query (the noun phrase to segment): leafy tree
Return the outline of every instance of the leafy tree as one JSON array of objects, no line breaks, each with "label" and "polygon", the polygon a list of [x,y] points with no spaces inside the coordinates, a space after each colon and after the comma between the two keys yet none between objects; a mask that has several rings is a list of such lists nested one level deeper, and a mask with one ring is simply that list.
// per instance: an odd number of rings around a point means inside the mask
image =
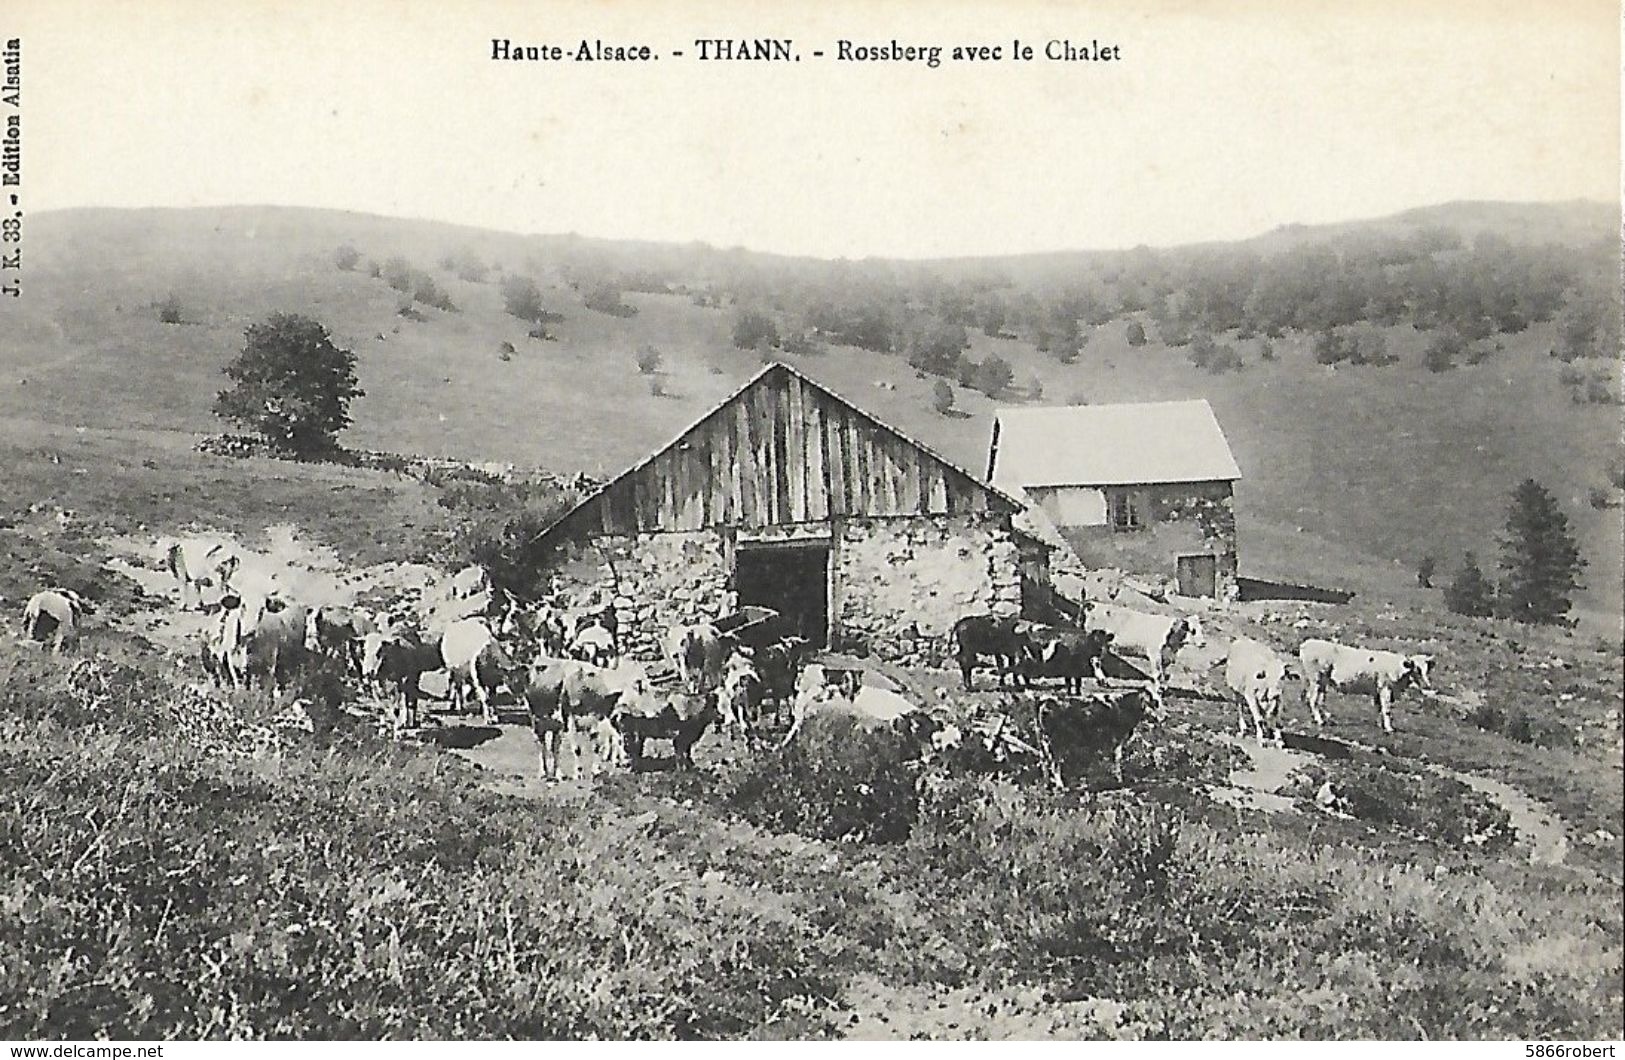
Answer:
[{"label": "leafy tree", "polygon": [[605,282],[594,285],[584,298],[585,307],[613,316],[626,317],[636,315],[636,307],[623,302],[621,289],[615,284]]},{"label": "leafy tree", "polygon": [[1444,591],[1444,601],[1447,608],[1454,613],[1476,617],[1490,617],[1494,611],[1494,587],[1484,574],[1473,552],[1466,552],[1462,566]]},{"label": "leafy tree", "polygon": [[1553,624],[1561,622],[1570,607],[1572,594],[1580,588],[1579,576],[1585,565],[1569,527],[1569,521],[1549,491],[1533,479],[1527,479],[1515,490],[1501,544],[1504,604],[1508,616],[1522,622]]},{"label": "leafy tree", "polygon": [[1418,563],[1416,574],[1419,588],[1432,588],[1432,580],[1437,568],[1437,560],[1433,554],[1429,553],[1424,555]]},{"label": "leafy tree", "polygon": [[349,271],[354,270],[360,260],[360,252],[352,245],[347,243],[338,247],[335,253],[335,264],[340,271]]},{"label": "leafy tree", "polygon": [[962,351],[969,347],[969,339],[963,326],[939,320],[932,320],[925,323],[914,335],[911,341],[908,363],[913,367],[937,374],[947,374],[958,369]]},{"label": "leafy tree", "polygon": [[1146,345],[1147,337],[1143,325],[1138,321],[1132,321],[1128,326],[1126,333],[1127,344],[1132,347],[1140,347]]},{"label": "leafy tree", "polygon": [[955,404],[955,394],[953,388],[946,380],[937,379],[934,384],[932,392],[933,396],[932,405],[937,414],[946,415],[951,412]]},{"label": "leafy tree", "polygon": [[771,347],[779,345],[779,337],[775,323],[767,314],[755,309],[746,309],[741,312],[735,322],[732,335],[733,344],[740,349],[756,349],[764,345]]},{"label": "leafy tree", "polygon": [[358,385],[353,352],[336,347],[323,324],[301,315],[280,313],[246,329],[244,350],[224,371],[236,385],[218,393],[214,408],[216,415],[258,432],[275,447],[298,453],[311,453],[334,448],[336,434],[350,424],[349,402],[365,393]]}]

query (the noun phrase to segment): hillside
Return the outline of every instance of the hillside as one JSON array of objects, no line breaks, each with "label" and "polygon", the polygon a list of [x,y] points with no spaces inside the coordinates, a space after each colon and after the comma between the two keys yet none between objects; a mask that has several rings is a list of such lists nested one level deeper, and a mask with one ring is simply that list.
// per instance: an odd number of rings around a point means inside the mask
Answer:
[{"label": "hillside", "polygon": [[[220,429],[208,409],[247,326],[280,309],[313,315],[358,354],[363,388],[347,443],[384,449],[613,473],[660,445],[758,368],[759,356],[731,345],[735,307],[702,306],[694,291],[771,288],[780,278],[848,267],[692,246],[660,246],[484,232],[435,223],[296,209],[236,208],[180,211],[70,211],[29,218],[25,299],[8,309],[0,350],[0,416],[103,430],[203,433]],[[1406,602],[1438,601],[1414,588],[1414,564],[1427,551],[1440,557],[1443,582],[1467,548],[1492,557],[1507,498],[1519,479],[1532,475],[1552,488],[1570,515],[1590,564],[1582,610],[1589,620],[1618,628],[1622,593],[1620,508],[1598,511],[1586,502],[1620,452],[1618,406],[1573,403],[1551,357],[1559,324],[1551,319],[1495,338],[1484,361],[1433,374],[1420,365],[1429,336],[1404,322],[1379,328],[1398,362],[1385,367],[1316,364],[1311,333],[1290,330],[1274,342],[1275,361],[1261,361],[1257,341],[1221,334],[1242,355],[1243,369],[1218,375],[1193,368],[1185,350],[1164,345],[1149,315],[1135,312],[1095,326],[1075,363],[1064,366],[1023,339],[969,332],[969,358],[999,355],[1015,372],[1006,402],[1039,379],[1044,403],[1206,397],[1213,403],[1246,477],[1238,488],[1243,573],[1266,578],[1339,585]],[[794,361],[810,374],[968,467],[983,469],[992,401],[968,387],[955,389],[960,416],[944,417],[931,410],[932,378],[916,372],[903,358],[832,344]],[[1512,243],[1536,238],[1593,249],[1618,230],[1615,211],[1592,204],[1454,204],[1362,224],[1280,230],[1236,247],[1267,254],[1272,243],[1353,240],[1444,228],[1469,241],[1487,233]],[[434,278],[460,311],[421,308],[422,323],[397,315],[403,296],[380,279],[334,266],[334,250],[347,242],[375,262],[399,255]],[[561,322],[548,325],[556,342],[527,338],[528,325],[505,313],[498,283],[504,273],[532,275]],[[661,282],[621,283],[634,315],[609,315],[583,306],[594,277],[641,274]],[[475,256],[497,268],[482,282],[469,282],[436,265],[447,254]],[[645,344],[659,348],[663,367],[653,378],[638,375],[633,354]],[[1022,271],[1007,260],[940,264],[945,275],[964,269]],[[153,304],[173,293],[184,322],[161,324]],[[1099,258],[1052,256],[1041,272],[1063,272]],[[1151,341],[1132,349],[1125,331],[1142,319]],[[896,265],[899,275],[931,277],[934,265]],[[892,267],[868,261],[851,269],[886,272]]]}]

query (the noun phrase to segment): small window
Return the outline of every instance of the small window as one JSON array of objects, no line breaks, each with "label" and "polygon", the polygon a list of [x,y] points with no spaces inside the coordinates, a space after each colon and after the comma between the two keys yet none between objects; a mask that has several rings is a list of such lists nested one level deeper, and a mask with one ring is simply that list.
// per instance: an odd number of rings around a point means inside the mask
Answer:
[{"label": "small window", "polygon": [[1112,491],[1108,496],[1108,505],[1111,524],[1114,530],[1119,531],[1136,530],[1142,528],[1140,513],[1134,494],[1129,491]]}]

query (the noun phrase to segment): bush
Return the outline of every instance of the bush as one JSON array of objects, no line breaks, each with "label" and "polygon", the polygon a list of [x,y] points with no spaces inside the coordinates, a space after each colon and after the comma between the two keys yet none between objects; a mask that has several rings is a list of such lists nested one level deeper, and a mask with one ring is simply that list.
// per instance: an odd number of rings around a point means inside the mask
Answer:
[{"label": "bush", "polygon": [[1434,335],[1425,349],[1422,363],[1429,371],[1437,373],[1447,371],[1455,367],[1457,359],[1462,355],[1466,348],[1466,342],[1459,333],[1453,329],[1446,329]]},{"label": "bush", "polygon": [[1127,344],[1131,347],[1141,347],[1147,343],[1147,337],[1143,325],[1138,321],[1130,321],[1126,331]]},{"label": "bush", "polygon": [[1493,586],[1484,574],[1474,554],[1468,551],[1464,557],[1462,566],[1444,591],[1444,603],[1451,612],[1472,617],[1490,617],[1494,612],[1495,591]]},{"label": "bush", "polygon": [[932,390],[932,407],[939,415],[947,415],[952,411],[955,405],[955,395],[953,386],[946,381],[940,379],[935,381]]},{"label": "bush", "polygon": [[1268,337],[1259,339],[1258,348],[1259,359],[1264,362],[1273,362],[1277,360],[1277,356],[1273,342]]},{"label": "bush", "polygon": [[155,305],[160,322],[167,324],[183,324],[183,309],[178,298],[175,294],[171,293]]},{"label": "bush", "polygon": [[517,351],[513,343],[509,341],[504,341],[499,344],[498,356],[500,360],[507,361],[511,360]]},{"label": "bush", "polygon": [[749,350],[758,348],[764,344],[768,346],[777,346],[779,341],[778,331],[772,319],[759,310],[743,310],[734,323],[731,340],[736,348]]},{"label": "bush", "polygon": [[785,336],[782,342],[782,348],[785,353],[800,356],[812,356],[823,352],[821,345],[815,340],[809,332],[802,330],[797,330]]},{"label": "bush", "polygon": [[1575,745],[1575,733],[1560,722],[1550,719],[1541,719],[1517,707],[1504,708],[1486,699],[1474,707],[1467,716],[1469,721],[1481,729],[1498,733],[1520,743],[1552,749],[1572,749]]},{"label": "bush", "polygon": [[438,286],[432,277],[424,273],[416,273],[413,282],[413,300],[446,312],[454,312],[458,309],[445,291]]},{"label": "bush", "polygon": [[1606,510],[1614,506],[1613,500],[1608,490],[1598,486],[1594,486],[1589,489],[1587,497],[1589,505],[1594,509],[1599,511]]},{"label": "bush", "polygon": [[991,398],[996,398],[1003,393],[1013,380],[1014,372],[1009,363],[994,353],[975,367],[973,386]]},{"label": "bush", "polygon": [[336,249],[335,256],[335,263],[337,268],[342,271],[350,271],[354,269],[360,260],[360,253],[354,246],[347,243]]},{"label": "bush", "polygon": [[658,376],[651,376],[648,380],[648,390],[651,396],[658,397],[666,396],[666,392],[664,380]]},{"label": "bush", "polygon": [[794,743],[780,755],[754,755],[725,779],[724,798],[738,813],[762,827],[823,839],[849,839],[874,843],[899,842],[907,837],[918,815],[919,799],[916,788],[919,771],[913,739],[888,728],[868,728],[849,715],[834,712],[810,715]]},{"label": "bush", "polygon": [[369,278],[377,279],[382,277],[382,265],[374,259],[368,259],[365,266],[365,270]]},{"label": "bush", "polygon": [[1418,586],[1422,588],[1432,588],[1432,579],[1437,568],[1437,558],[1430,553],[1424,555],[1418,563],[1416,571]]},{"label": "bush", "polygon": [[623,302],[621,289],[617,286],[609,283],[598,283],[584,296],[584,305],[589,309],[616,317],[629,317],[637,314],[637,308]]},{"label": "bush", "polygon": [[549,312],[543,305],[541,293],[535,281],[526,276],[511,275],[503,280],[502,291],[505,312],[527,322],[543,324],[563,318]]},{"label": "bush", "polygon": [[651,375],[658,371],[663,362],[663,357],[660,351],[651,345],[644,345],[637,352],[635,359],[636,365],[640,374]]},{"label": "bush", "polygon": [[394,290],[409,294],[413,289],[418,274],[414,267],[405,258],[398,256],[391,256],[382,266],[382,277]]}]

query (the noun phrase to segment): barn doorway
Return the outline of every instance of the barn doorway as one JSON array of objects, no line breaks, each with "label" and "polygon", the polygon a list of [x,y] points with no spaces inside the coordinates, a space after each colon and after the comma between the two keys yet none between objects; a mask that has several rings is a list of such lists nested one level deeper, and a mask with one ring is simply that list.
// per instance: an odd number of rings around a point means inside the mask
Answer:
[{"label": "barn doorway", "polygon": [[735,553],[735,585],[740,605],[771,608],[782,616],[784,635],[800,635],[816,648],[827,648],[829,620],[828,592],[829,548],[826,543],[738,544]]},{"label": "barn doorway", "polygon": [[1217,556],[1205,554],[1183,555],[1177,558],[1177,573],[1178,591],[1180,595],[1194,597],[1215,597],[1217,593]]}]

